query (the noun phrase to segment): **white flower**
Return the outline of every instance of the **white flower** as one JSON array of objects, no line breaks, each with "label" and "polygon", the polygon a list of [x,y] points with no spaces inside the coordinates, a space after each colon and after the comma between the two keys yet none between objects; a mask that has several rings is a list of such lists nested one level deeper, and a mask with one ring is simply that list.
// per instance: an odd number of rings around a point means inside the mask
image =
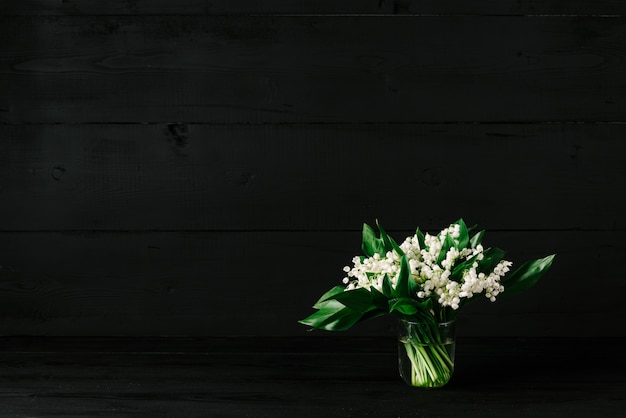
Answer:
[{"label": "white flower", "polygon": [[[420,247],[419,240],[416,235],[409,236],[399,245],[408,262],[411,277],[419,286],[416,296],[421,299],[436,297],[437,302],[443,307],[459,308],[463,299],[468,299],[483,293],[489,299],[493,301],[505,290],[499,280],[510,270],[511,262],[503,260],[497,264],[493,271],[480,271],[480,262],[484,257],[484,247],[478,244],[475,248],[458,248],[460,233],[460,225],[454,223],[435,236],[425,233],[424,238],[424,248]],[[342,279],[346,290],[361,288],[371,289],[373,287],[381,291],[384,278],[386,274],[392,286],[397,286],[402,257],[393,249],[383,255],[375,254],[371,257],[353,257],[353,267],[347,266],[342,269],[348,275]],[[452,273],[457,265],[475,256],[475,262],[452,280]],[[449,248],[441,262],[437,262],[445,241],[449,236],[457,245]]]}]

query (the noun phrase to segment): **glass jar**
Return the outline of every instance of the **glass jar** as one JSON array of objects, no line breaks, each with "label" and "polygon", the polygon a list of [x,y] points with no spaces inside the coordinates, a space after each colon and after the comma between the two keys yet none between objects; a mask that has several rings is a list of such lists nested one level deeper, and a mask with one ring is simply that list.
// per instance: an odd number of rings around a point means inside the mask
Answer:
[{"label": "glass jar", "polygon": [[413,322],[400,319],[398,330],[398,359],[400,375],[407,384],[415,387],[432,388],[441,387],[448,383],[454,370],[455,344],[455,321],[440,323],[434,321],[429,323]]}]

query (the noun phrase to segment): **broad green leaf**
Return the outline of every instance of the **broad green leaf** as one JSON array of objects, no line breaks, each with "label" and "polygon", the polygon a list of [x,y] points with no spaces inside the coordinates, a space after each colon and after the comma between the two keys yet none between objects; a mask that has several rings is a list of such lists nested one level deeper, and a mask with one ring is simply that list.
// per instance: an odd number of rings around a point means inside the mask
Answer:
[{"label": "broad green leaf", "polygon": [[468,229],[465,223],[462,218],[456,222],[460,227],[459,243],[458,244],[456,248],[460,250],[466,248],[468,246],[469,240]]},{"label": "broad green leaf", "polygon": [[388,314],[387,310],[377,309],[375,310],[369,311],[363,314],[359,320],[358,322],[363,322],[367,320],[386,315]]},{"label": "broad green leaf", "polygon": [[415,234],[418,240],[419,245],[420,249],[426,249],[425,241],[425,237],[423,233],[420,231],[419,227],[418,227]]},{"label": "broad green leaf", "polygon": [[475,248],[480,244],[481,244],[485,231],[486,230],[483,230],[473,235],[470,241],[471,248]]},{"label": "broad green leaf", "polygon": [[376,219],[377,226],[380,232],[380,235],[385,247],[386,251],[396,250],[394,251],[401,256],[405,254],[402,250],[392,237],[389,236],[377,220]]},{"label": "broad green leaf", "polygon": [[433,323],[435,320],[432,310],[432,301],[430,298],[420,302],[414,299],[406,298],[397,298],[389,301],[389,312],[395,314],[404,319],[417,322]]},{"label": "broad green leaf", "polygon": [[479,261],[479,265],[478,270],[487,274],[491,272],[496,266],[500,261],[502,261],[506,253],[504,250],[497,248],[489,248],[483,251],[483,260]]},{"label": "broad green leaf", "polygon": [[367,289],[363,288],[360,288],[352,290],[346,291],[335,295],[331,297],[341,303],[347,307],[358,312],[366,312],[376,307],[373,302],[372,298],[372,294]]},{"label": "broad green leaf", "polygon": [[400,271],[399,274],[395,289],[399,297],[410,297],[409,280],[412,280],[410,270],[409,264],[406,256],[402,256],[401,259]]},{"label": "broad green leaf", "polygon": [[458,264],[453,268],[451,272],[450,279],[451,280],[458,282],[462,279],[463,271],[470,269],[473,264],[476,260],[479,254],[477,254],[462,262]]},{"label": "broad green leaf", "polygon": [[370,289],[371,299],[373,304],[378,308],[384,310],[388,309],[388,297],[387,297],[382,293],[372,286]]},{"label": "broad green leaf", "polygon": [[331,299],[320,303],[320,308],[315,312],[303,320],[297,321],[317,329],[322,329],[330,331],[343,331],[348,329],[360,321],[375,317],[385,313],[387,311],[378,309],[372,305],[371,309],[363,312],[352,309],[333,299]]},{"label": "broad green leaf", "polygon": [[410,297],[416,297],[417,292],[421,290],[420,286],[415,280],[412,274],[409,274],[408,281],[408,290]]},{"label": "broad green leaf", "polygon": [[359,312],[354,311],[347,307],[340,311],[339,311],[322,323],[322,327],[320,328],[330,331],[343,331],[347,330],[351,328],[357,323],[361,321],[365,313]]},{"label": "broad green leaf", "polygon": [[321,309],[317,312],[299,322],[317,329],[322,329],[330,331],[343,331],[349,329],[359,321],[363,314],[352,310],[346,307],[336,310],[331,310]]},{"label": "broad green leaf", "polygon": [[551,266],[555,256],[554,254],[544,258],[525,262],[517,269],[504,277],[501,281],[504,287],[504,292],[502,296],[508,297],[525,291],[534,285]]},{"label": "broad green leaf", "polygon": [[332,297],[345,291],[345,288],[341,286],[335,286],[321,296],[317,302],[312,307],[319,310],[321,305],[322,306],[323,302],[328,301],[326,300],[332,299]]},{"label": "broad green leaf", "polygon": [[407,316],[411,316],[417,313],[419,309],[414,305],[418,304],[413,300],[408,298],[400,298],[389,301],[389,313],[398,312]]},{"label": "broad green leaf", "polygon": [[389,237],[390,242],[393,249],[399,256],[401,256],[405,255],[404,251],[402,250],[395,240],[391,237]]},{"label": "broad green leaf", "polygon": [[378,220],[376,220],[376,224],[379,230],[380,238],[384,246],[387,251],[391,250],[391,244],[389,241],[389,237],[384,229],[380,224]]},{"label": "broad green leaf", "polygon": [[429,298],[424,301],[417,304],[419,308],[416,316],[420,321],[425,322],[435,322],[435,318],[433,314],[433,300]]},{"label": "broad green leaf", "polygon": [[393,298],[397,297],[397,293],[393,287],[389,278],[387,274],[385,274],[383,278],[383,283],[382,288],[384,296],[388,298]]},{"label": "broad green leaf", "polygon": [[409,297],[414,298],[420,289],[420,285],[416,282],[411,271],[410,264],[407,257],[403,255],[401,261],[404,265],[401,264],[401,268],[404,267],[407,272],[407,289]]},{"label": "broad green leaf", "polygon": [[362,243],[361,248],[363,252],[367,257],[371,257],[375,254],[378,254],[383,257],[386,253],[384,244],[382,240],[376,237],[376,234],[373,228],[368,225],[364,223],[363,225],[362,238]]},{"label": "broad green leaf", "polygon": [[317,304],[317,311],[312,314],[306,318],[297,322],[316,327],[328,319],[328,318],[345,309],[346,307],[338,301],[334,300],[329,300]]},{"label": "broad green leaf", "polygon": [[446,234],[446,237],[442,247],[438,256],[437,263],[441,263],[446,257],[447,253],[450,249],[450,248],[455,247],[456,244],[453,238],[448,234]]}]

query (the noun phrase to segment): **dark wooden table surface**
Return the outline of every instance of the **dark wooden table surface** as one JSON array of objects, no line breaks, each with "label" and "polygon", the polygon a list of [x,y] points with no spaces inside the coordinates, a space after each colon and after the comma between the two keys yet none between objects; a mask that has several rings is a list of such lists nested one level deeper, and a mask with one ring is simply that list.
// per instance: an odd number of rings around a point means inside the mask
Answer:
[{"label": "dark wooden table surface", "polygon": [[0,417],[322,417],[528,417],[624,417],[626,409],[626,363],[623,349],[625,340],[533,339],[460,338],[458,342],[456,368],[452,381],[444,389],[424,390],[408,387],[398,377],[395,340],[386,338],[318,336],[304,338],[257,338],[164,339],[158,338],[125,339],[121,338],[2,338],[0,352]]}]

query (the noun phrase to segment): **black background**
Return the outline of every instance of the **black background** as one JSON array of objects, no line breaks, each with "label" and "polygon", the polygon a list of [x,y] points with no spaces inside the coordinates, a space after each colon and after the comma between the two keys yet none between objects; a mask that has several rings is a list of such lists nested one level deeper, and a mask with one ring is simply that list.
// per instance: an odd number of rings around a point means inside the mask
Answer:
[{"label": "black background", "polygon": [[[486,243],[506,249],[513,262],[558,253],[553,269],[533,290],[517,298],[475,304],[460,316],[459,334],[469,336],[626,336],[623,298],[626,288],[623,264],[626,161],[626,4],[621,1],[262,1],[32,1],[4,1],[0,14],[0,334],[43,336],[303,336],[307,328],[297,324],[320,294],[342,281],[342,268],[359,252],[361,223],[379,221],[399,241],[418,227],[434,233],[460,217],[487,230]],[[384,319],[356,327],[349,335],[388,335],[393,323]]]}]

